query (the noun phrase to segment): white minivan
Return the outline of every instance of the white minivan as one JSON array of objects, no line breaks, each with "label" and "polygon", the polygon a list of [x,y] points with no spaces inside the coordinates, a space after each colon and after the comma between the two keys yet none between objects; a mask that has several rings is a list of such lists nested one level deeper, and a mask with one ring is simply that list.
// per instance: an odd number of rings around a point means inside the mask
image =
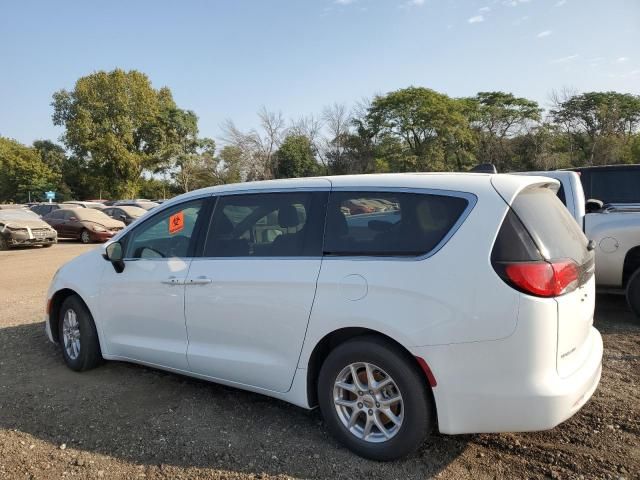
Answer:
[{"label": "white minivan", "polygon": [[57,271],[48,293],[46,329],[49,339],[60,344],[65,363],[78,372],[97,366],[103,359],[133,362],[270,395],[308,409],[319,405],[328,429],[346,446],[362,456],[379,460],[395,459],[413,451],[434,428],[446,434],[540,430],[552,428],[578,411],[594,393],[601,375],[602,339],[593,325],[594,299],[594,257],[587,240],[555,194],[559,184],[550,178],[483,174],[387,174],[280,180],[218,186],[188,193],[165,203],[127,228],[105,246],[77,257]]}]

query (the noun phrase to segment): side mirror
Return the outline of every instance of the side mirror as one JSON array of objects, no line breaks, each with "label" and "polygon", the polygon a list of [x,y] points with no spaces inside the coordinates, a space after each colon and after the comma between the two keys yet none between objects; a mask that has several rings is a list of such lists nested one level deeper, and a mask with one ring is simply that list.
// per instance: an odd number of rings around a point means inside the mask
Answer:
[{"label": "side mirror", "polygon": [[127,217],[125,216],[127,215],[120,215],[120,219],[124,222],[125,222]]},{"label": "side mirror", "polygon": [[599,211],[603,208],[604,205],[602,201],[595,199],[588,199],[585,204],[585,209],[586,213],[593,213]]},{"label": "side mirror", "polygon": [[78,220],[77,217],[73,216],[68,219],[71,221],[76,221]]},{"label": "side mirror", "polygon": [[119,242],[113,242],[106,247],[105,252],[103,256],[106,260],[111,262],[114,268],[117,273],[121,273],[124,269],[123,253],[122,244]]}]

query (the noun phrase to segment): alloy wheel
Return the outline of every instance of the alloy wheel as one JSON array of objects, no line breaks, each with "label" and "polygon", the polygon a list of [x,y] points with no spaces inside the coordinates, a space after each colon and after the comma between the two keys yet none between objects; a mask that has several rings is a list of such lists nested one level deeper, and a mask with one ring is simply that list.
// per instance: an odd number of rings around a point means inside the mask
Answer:
[{"label": "alloy wheel", "polygon": [[357,438],[372,443],[379,443],[387,441],[395,436],[401,428],[404,418],[404,406],[401,393],[396,383],[391,376],[379,367],[371,363],[357,362],[346,366],[336,377],[333,394],[334,406],[340,420],[346,429]]},{"label": "alloy wheel", "polygon": [[63,342],[66,353],[71,360],[76,360],[80,353],[80,329],[76,312],[71,309],[67,309],[63,318]]}]

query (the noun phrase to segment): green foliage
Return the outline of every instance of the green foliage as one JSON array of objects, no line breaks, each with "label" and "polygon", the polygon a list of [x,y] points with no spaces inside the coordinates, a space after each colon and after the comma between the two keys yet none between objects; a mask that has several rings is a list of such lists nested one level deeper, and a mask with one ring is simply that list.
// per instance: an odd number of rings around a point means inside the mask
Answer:
[{"label": "green foliage", "polygon": [[59,179],[59,175],[42,161],[39,153],[36,149],[27,147],[12,139],[0,137],[0,201],[27,202],[29,197],[33,200],[44,198],[44,192],[50,189]]},{"label": "green foliage", "polygon": [[191,119],[186,120],[173,101],[170,91],[166,87],[155,91],[146,75],[139,72],[116,69],[110,72],[97,72],[79,79],[72,91],[61,90],[53,94],[53,124],[66,127],[62,138],[67,148],[87,166],[94,181],[104,183],[115,196],[131,197],[136,195],[142,171],[154,171],[176,150],[175,143],[182,140],[182,129]]},{"label": "green foliage", "polygon": [[571,143],[571,149],[575,152],[573,156],[573,163],[577,165],[585,163],[591,165],[596,164],[625,163],[640,160],[634,153],[633,145],[640,125],[640,96],[615,92],[589,92],[572,96],[559,103],[551,112],[551,116],[556,124],[562,126]]},{"label": "green foliage", "polygon": [[466,104],[430,89],[418,87],[409,87],[375,98],[366,113],[366,122],[374,135],[395,137],[402,140],[406,150],[405,155],[411,160],[403,160],[401,165],[396,165],[392,157],[384,157],[384,162],[394,171],[402,171],[407,169],[415,171],[444,170],[454,170],[465,166],[473,157],[471,149],[475,141],[465,111]]},{"label": "green foliage", "polygon": [[309,138],[303,135],[288,135],[284,140],[275,154],[276,168],[276,178],[282,178],[303,177],[316,175],[319,171],[319,167],[316,161]]},{"label": "green foliage", "polygon": [[511,140],[517,135],[527,135],[526,131],[528,127],[540,120],[541,110],[536,102],[507,93],[497,91],[495,92],[480,92],[473,98],[463,99],[465,112],[477,137],[477,158],[483,163],[493,163],[500,171],[516,167],[515,154]]}]

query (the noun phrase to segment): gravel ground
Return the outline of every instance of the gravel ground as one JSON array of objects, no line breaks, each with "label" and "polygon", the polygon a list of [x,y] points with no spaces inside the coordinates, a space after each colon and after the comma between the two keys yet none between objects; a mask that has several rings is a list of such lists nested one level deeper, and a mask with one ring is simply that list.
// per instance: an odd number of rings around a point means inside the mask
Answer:
[{"label": "gravel ground", "polygon": [[621,297],[598,297],[595,324],[604,335],[605,351],[602,381],[592,400],[574,417],[552,431],[524,434],[446,436],[434,435],[414,456],[402,461],[383,464],[360,459],[335,443],[328,434],[317,411],[309,412],[273,399],[138,366],[112,362],[92,371],[79,374],[65,368],[59,351],[45,339],[42,320],[46,289],[55,270],[65,261],[92,247],[68,242],[46,249],[0,251],[0,440],[0,478],[200,478],[229,479],[272,478],[443,478],[447,479],[522,478],[640,478],[640,323],[634,322]]}]

